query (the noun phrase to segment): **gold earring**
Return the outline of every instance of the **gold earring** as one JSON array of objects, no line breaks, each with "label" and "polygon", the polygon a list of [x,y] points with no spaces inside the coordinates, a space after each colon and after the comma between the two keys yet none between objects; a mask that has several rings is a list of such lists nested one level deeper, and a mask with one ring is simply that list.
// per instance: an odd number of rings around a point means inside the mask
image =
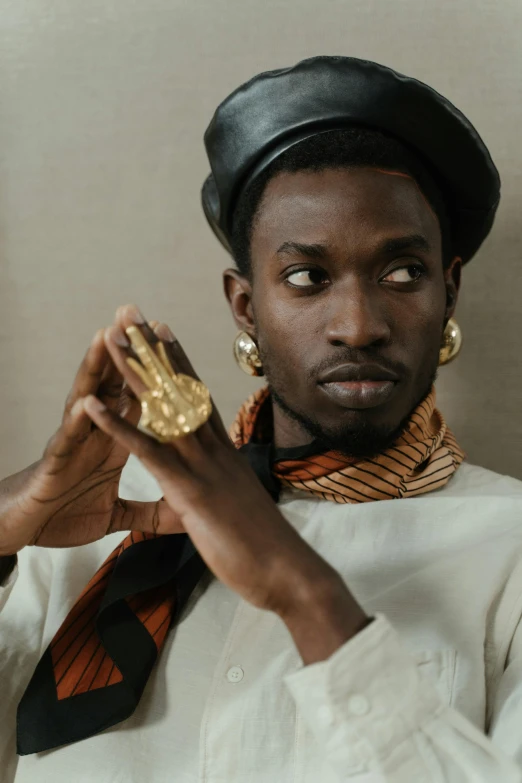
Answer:
[{"label": "gold earring", "polygon": [[462,332],[457,322],[454,318],[450,318],[444,330],[442,343],[439,354],[439,366],[445,365],[452,361],[460,352],[462,344]]},{"label": "gold earring", "polygon": [[242,371],[251,376],[262,376],[264,374],[257,344],[250,335],[244,331],[240,331],[235,338],[233,346],[235,360]]}]

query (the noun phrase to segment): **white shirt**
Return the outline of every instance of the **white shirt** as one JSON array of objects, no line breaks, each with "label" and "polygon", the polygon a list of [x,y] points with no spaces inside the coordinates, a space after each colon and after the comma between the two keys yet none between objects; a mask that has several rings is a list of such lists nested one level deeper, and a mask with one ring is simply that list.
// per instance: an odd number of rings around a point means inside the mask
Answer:
[{"label": "white shirt", "polygon": [[[18,567],[3,589],[0,622],[0,779],[2,783],[277,783],[404,783],[522,782],[522,482],[464,463],[445,488],[416,498],[342,505],[286,489],[278,507],[292,525],[341,575],[367,613],[378,618],[325,661],[304,667],[283,622],[276,615],[254,608],[213,578],[205,577],[188,603],[179,626],[171,631],[135,714],[127,721],[92,738],[45,753],[18,758],[15,753],[15,713],[18,702],[38,660],[86,582],[124,535],[116,534],[94,544],[70,550],[27,548],[20,553]],[[157,487],[134,460],[125,469],[121,494],[127,498],[157,499]]]}]

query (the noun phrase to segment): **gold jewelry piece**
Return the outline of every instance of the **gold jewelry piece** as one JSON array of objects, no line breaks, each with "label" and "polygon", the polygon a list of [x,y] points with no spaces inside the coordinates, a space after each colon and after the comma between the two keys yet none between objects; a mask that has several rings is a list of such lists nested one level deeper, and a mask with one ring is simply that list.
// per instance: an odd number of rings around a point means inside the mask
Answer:
[{"label": "gold jewelry piece", "polygon": [[439,365],[443,365],[447,364],[456,358],[461,349],[462,343],[462,333],[458,324],[454,318],[450,318],[445,328],[443,335],[443,339],[439,354]]},{"label": "gold jewelry piece", "polygon": [[174,371],[168,357],[163,343],[159,341],[154,348],[148,343],[138,327],[132,326],[125,331],[140,362],[131,357],[125,360],[149,390],[139,395],[142,411],[142,426],[147,429],[162,443],[170,442],[187,434],[195,432],[211,416],[212,408],[209,389],[203,383],[189,376]]},{"label": "gold jewelry piece", "polygon": [[233,346],[235,359],[241,370],[247,374],[253,376],[260,376],[264,375],[262,364],[259,354],[258,346],[251,336],[244,331],[240,331],[235,338]]}]

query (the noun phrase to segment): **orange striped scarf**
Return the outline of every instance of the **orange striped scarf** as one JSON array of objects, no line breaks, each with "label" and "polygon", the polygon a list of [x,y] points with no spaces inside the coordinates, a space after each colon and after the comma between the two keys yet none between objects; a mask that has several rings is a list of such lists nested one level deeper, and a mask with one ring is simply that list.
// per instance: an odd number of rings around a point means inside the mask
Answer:
[{"label": "orange striped scarf", "polygon": [[[300,459],[275,461],[272,470],[283,486],[293,487],[337,503],[354,503],[410,497],[435,490],[446,484],[464,459],[465,455],[435,404],[435,388],[413,411],[403,432],[393,446],[375,457],[356,461],[334,450]],[[242,405],[229,432],[232,441],[238,449],[250,441],[256,431],[259,411],[269,395],[269,387],[265,386],[253,393]]]}]

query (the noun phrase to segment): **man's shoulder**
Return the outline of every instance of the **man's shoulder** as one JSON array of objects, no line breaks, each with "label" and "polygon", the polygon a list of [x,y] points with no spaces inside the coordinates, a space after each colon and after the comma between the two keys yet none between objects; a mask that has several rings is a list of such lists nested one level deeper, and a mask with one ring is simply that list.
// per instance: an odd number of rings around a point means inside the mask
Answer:
[{"label": "man's shoulder", "polygon": [[511,499],[522,504],[522,481],[509,475],[498,473],[489,469],[464,461],[446,486],[438,491],[450,495],[464,497],[475,497]]}]

